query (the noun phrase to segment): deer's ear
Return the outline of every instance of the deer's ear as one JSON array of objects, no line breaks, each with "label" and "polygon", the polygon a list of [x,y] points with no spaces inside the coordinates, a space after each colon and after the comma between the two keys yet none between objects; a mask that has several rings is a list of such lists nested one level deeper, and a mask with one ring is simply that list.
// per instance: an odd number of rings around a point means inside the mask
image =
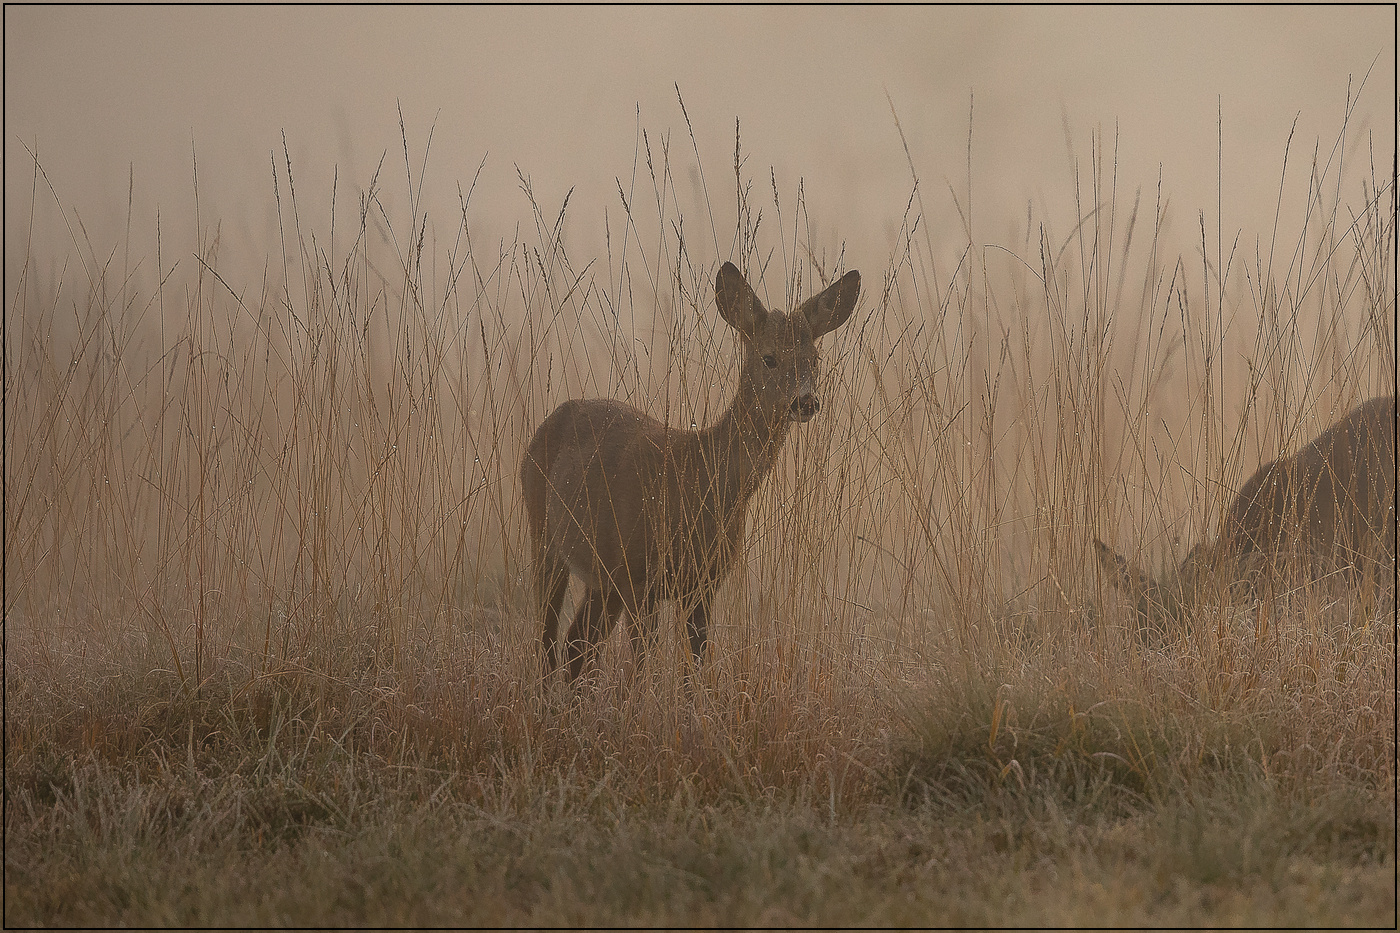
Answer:
[{"label": "deer's ear", "polygon": [[716,304],[724,320],[746,337],[753,338],[766,320],[767,311],[752,290],[742,274],[731,262],[725,262],[717,273],[716,282]]},{"label": "deer's ear", "polygon": [[857,270],[850,270],[840,279],[803,303],[799,310],[807,319],[814,338],[819,337],[837,328],[851,316],[860,292],[860,276]]},{"label": "deer's ear", "polygon": [[1135,598],[1140,597],[1147,588],[1147,577],[1128,561],[1097,538],[1094,538],[1095,553],[1099,566],[1111,585],[1125,591]]}]

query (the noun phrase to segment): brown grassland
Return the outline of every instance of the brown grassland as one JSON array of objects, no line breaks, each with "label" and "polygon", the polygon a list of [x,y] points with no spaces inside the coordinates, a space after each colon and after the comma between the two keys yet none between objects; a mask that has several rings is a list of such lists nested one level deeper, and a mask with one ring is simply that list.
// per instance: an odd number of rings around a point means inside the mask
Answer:
[{"label": "brown grassland", "polygon": [[[786,306],[856,264],[808,218],[801,186],[748,175],[737,134],[733,167],[699,166],[689,136],[639,138],[640,163],[607,218],[607,247],[583,263],[565,249],[565,206],[540,205],[521,176],[532,232],[490,242],[475,231],[466,184],[457,229],[433,232],[414,197],[423,170],[413,164],[404,200],[376,175],[361,195],[358,230],[313,230],[283,152],[272,186],[281,233],[259,281],[231,281],[215,227],[138,262],[75,231],[70,262],[31,257],[5,297],[5,921],[7,925],[524,925],[1393,926],[1396,922],[1394,595],[1315,585],[1256,600],[1202,600],[1172,639],[1143,644],[1128,605],[1094,569],[1095,535],[1149,567],[1173,564],[1203,536],[1257,464],[1296,449],[1351,407],[1396,385],[1395,182],[1343,117],[1338,139],[1293,150],[1276,229],[1222,236],[1213,217],[1190,217],[1179,253],[1165,193],[1116,178],[1113,140],[1095,136],[1071,185],[1079,216],[1034,217],[1010,240],[984,246],[956,192],[937,205],[911,163],[910,201],[884,269],[862,262],[864,290],[851,322],[824,339],[821,414],[795,429],[750,512],[747,552],[713,607],[709,661],[688,680],[686,638],[667,607],[647,677],[628,682],[629,643],[616,630],[582,687],[542,681],[517,469],[532,430],[566,397],[620,397],[675,425],[712,423],[732,392],[739,352],[714,308],[714,270],[732,258],[769,306]],[[35,162],[33,201],[73,216]],[[950,262],[928,234],[933,226],[966,232]]]}]

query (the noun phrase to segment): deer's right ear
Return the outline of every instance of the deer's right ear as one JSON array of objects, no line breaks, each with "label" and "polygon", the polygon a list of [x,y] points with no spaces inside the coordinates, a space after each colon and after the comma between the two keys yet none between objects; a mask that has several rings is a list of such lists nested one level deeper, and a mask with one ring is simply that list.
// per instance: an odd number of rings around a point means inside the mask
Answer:
[{"label": "deer's right ear", "polygon": [[731,262],[725,262],[718,271],[716,279],[716,303],[723,319],[742,334],[751,338],[759,331],[767,316],[767,312],[739,270]]},{"label": "deer's right ear", "polygon": [[839,280],[805,302],[799,310],[807,317],[814,337],[819,337],[837,328],[851,316],[860,293],[861,281],[858,271],[850,270]]}]

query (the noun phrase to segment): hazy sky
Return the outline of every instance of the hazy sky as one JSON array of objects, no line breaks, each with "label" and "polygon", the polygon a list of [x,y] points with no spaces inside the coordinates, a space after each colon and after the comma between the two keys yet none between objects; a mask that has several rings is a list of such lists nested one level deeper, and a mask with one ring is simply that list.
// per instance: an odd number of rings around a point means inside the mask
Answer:
[{"label": "hazy sky", "polygon": [[[72,221],[75,209],[100,253],[123,235],[129,175],[134,182],[133,227],[152,231],[158,206],[167,237],[193,228],[192,148],[198,155],[201,224],[220,220],[228,247],[256,264],[273,249],[271,156],[286,138],[304,210],[321,229],[334,168],[339,168],[339,203],[350,212],[386,150],[386,192],[405,190],[397,107],[401,106],[417,174],[430,126],[435,123],[424,204],[448,233],[455,223],[458,182],[465,190],[485,158],[472,202],[474,222],[498,238],[531,221],[515,170],[528,174],[543,208],[555,212],[569,188],[573,252],[597,250],[604,206],[618,210],[617,181],[632,175],[641,126],[655,144],[669,129],[674,163],[694,160],[674,85],[684,94],[713,199],[731,204],[734,121],[740,119],[749,172],[770,198],[769,166],[786,194],[802,177],[812,220],[831,243],[846,242],[849,266],[883,267],[912,183],[889,103],[897,110],[935,227],[960,239],[949,190],[966,191],[969,102],[974,102],[972,157],[975,240],[1006,241],[1025,220],[1027,200],[1046,204],[1065,231],[1074,223],[1067,128],[1085,174],[1091,133],[1100,128],[1109,147],[1117,132],[1120,188],[1156,189],[1159,170],[1182,227],[1195,227],[1197,209],[1214,218],[1217,193],[1217,106],[1223,115],[1224,228],[1264,234],[1272,221],[1286,140],[1297,118],[1289,175],[1301,199],[1315,144],[1325,161],[1341,127],[1348,91],[1372,71],[1351,122],[1349,158],[1366,158],[1367,134],[1387,175],[1395,140],[1395,12],[1389,7],[746,8],[10,7],[5,9],[6,258],[12,273],[28,220],[33,167],[20,142],[37,152]],[[36,245],[61,228],[45,196],[36,215]]]}]

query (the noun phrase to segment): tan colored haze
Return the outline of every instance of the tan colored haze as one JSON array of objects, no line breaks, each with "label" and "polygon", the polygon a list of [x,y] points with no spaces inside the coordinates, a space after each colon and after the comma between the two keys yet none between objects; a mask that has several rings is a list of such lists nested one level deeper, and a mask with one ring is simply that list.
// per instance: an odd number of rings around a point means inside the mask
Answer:
[{"label": "tan colored haze", "polygon": [[[355,227],[359,198],[385,153],[384,197],[406,199],[398,109],[402,110],[416,180],[431,129],[423,198],[431,230],[450,238],[460,218],[459,193],[471,189],[472,233],[491,242],[534,227],[516,170],[528,177],[541,209],[552,216],[572,189],[565,235],[572,256],[585,260],[603,253],[604,211],[620,211],[618,187],[649,192],[641,130],[657,154],[667,137],[680,184],[698,189],[692,146],[677,98],[678,85],[694,131],[715,221],[683,204],[687,225],[725,257],[734,232],[733,150],[737,118],[747,160],[744,169],[771,205],[771,177],[789,198],[801,179],[815,242],[831,255],[844,244],[847,268],[887,268],[913,182],[898,124],[919,177],[932,236],[954,256],[967,239],[957,207],[970,205],[974,243],[1023,244],[1027,215],[1073,218],[1074,175],[1088,179],[1096,136],[1116,167],[1120,198],[1155,199],[1158,183],[1172,201],[1173,236],[1199,239],[1199,211],[1226,239],[1270,237],[1290,133],[1294,134],[1284,197],[1304,198],[1312,158],[1375,160],[1379,177],[1388,177],[1395,144],[1395,12],[1387,7],[748,8],[12,7],[5,10],[6,273],[12,281],[31,241],[37,283],[59,276],[74,236],[104,257],[126,238],[129,190],[132,259],[150,268],[158,210],[165,250],[187,252],[197,215],[206,240],[218,224],[223,271],[256,280],[277,243],[271,164],[290,155],[302,219],[325,237],[334,178],[338,237]],[[25,146],[35,151],[66,212],[61,217],[50,196],[30,197],[36,179]],[[1348,90],[1355,99],[1345,154],[1330,151],[1346,113]]]}]

